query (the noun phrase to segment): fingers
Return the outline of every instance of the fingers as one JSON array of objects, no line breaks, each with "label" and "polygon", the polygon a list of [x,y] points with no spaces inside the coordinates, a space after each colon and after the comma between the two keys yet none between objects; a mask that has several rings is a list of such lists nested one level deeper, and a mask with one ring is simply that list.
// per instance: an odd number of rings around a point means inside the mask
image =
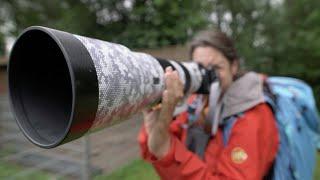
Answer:
[{"label": "fingers", "polygon": [[149,119],[155,119],[155,118],[157,114],[158,113],[159,113],[161,108],[157,108],[159,109],[146,109],[142,110],[142,111],[144,118],[145,121],[152,121]]},{"label": "fingers", "polygon": [[143,115],[143,119],[144,123],[147,133],[148,134],[153,130],[158,121],[159,114],[160,110],[159,109],[155,110],[149,109],[146,109],[142,110]]},{"label": "fingers", "polygon": [[177,83],[175,82],[180,80],[178,75],[177,71],[173,71],[172,66],[171,68],[170,66],[166,68],[165,75],[165,81],[166,89],[171,88],[174,86],[174,83]]},{"label": "fingers", "polygon": [[166,88],[163,93],[162,96],[162,101],[161,116],[166,119],[171,117],[176,105],[183,96],[183,85],[182,81],[181,81],[177,71],[173,71],[171,66],[166,68],[165,77],[165,82]]},{"label": "fingers", "polygon": [[169,124],[171,121],[173,115],[174,107],[175,109],[175,104],[172,103],[169,99],[170,99],[168,90],[166,90],[163,92],[162,99],[162,106],[160,112],[160,116],[162,117],[158,117],[162,120],[160,121],[163,121],[165,125],[169,125]]},{"label": "fingers", "polygon": [[162,95],[162,103],[153,107],[149,109],[145,109],[143,110],[144,122],[147,128],[147,131],[151,132],[154,127],[160,128],[164,128],[164,129],[168,127],[172,119],[174,109],[179,100],[183,97],[183,85],[182,81],[181,81],[177,71],[173,71],[172,67],[167,67],[165,71],[165,85],[166,87]]},{"label": "fingers", "polygon": [[171,66],[167,66],[169,67],[166,67],[165,72],[172,72],[173,70]]},{"label": "fingers", "polygon": [[[165,77],[165,84],[166,88],[169,98],[168,100],[175,102],[179,101],[184,95],[183,91],[184,87],[182,82],[177,71],[173,71],[171,66],[166,68]],[[167,99],[162,99],[165,100]]]},{"label": "fingers", "polygon": [[183,88],[183,84],[181,80],[177,71],[175,69],[173,72],[172,67],[167,67],[165,73],[165,81],[166,89],[173,88],[171,87],[176,87],[178,86]]}]

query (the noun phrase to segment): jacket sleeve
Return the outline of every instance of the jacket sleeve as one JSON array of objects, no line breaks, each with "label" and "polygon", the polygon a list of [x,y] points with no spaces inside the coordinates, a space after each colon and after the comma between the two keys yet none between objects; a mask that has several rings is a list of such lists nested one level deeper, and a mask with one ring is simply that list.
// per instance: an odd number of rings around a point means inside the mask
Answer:
[{"label": "jacket sleeve", "polygon": [[[215,163],[214,169],[210,168],[206,162],[202,160],[196,155],[189,151],[183,143],[174,135],[171,136],[171,146],[169,151],[166,156],[161,159],[158,159],[149,152],[147,146],[147,135],[143,127],[139,135],[139,141],[143,158],[152,164],[162,179],[206,180],[225,179],[262,179],[265,174],[268,161],[265,153],[262,149],[264,148],[270,152],[274,152],[272,155],[273,157],[275,153],[275,142],[271,139],[278,139],[274,138],[268,139],[274,143],[267,143],[261,134],[261,121],[268,121],[270,127],[262,127],[265,128],[276,128],[271,110],[266,106],[263,108],[258,109],[253,113],[246,114],[234,124],[230,135],[228,144],[223,149],[220,155],[215,159],[211,159]],[[277,137],[276,132],[273,136]]]}]

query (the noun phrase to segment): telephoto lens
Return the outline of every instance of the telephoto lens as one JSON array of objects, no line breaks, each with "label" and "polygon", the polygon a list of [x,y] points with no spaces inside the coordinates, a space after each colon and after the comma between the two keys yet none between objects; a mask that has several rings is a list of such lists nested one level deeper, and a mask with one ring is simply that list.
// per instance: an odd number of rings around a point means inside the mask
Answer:
[{"label": "telephoto lens", "polygon": [[122,45],[94,39],[40,26],[32,26],[23,31],[16,41],[10,55],[8,70],[9,91],[11,106],[18,125],[28,139],[35,144],[43,148],[52,148],[76,139],[84,135],[126,120],[146,107],[151,106],[159,102],[164,88],[164,69],[169,66],[178,71],[179,76],[184,85],[184,91],[186,96],[192,93],[209,93],[209,85],[217,79],[213,70],[209,70],[194,62],[177,62],[172,60],[160,59],[144,53],[135,52]]}]

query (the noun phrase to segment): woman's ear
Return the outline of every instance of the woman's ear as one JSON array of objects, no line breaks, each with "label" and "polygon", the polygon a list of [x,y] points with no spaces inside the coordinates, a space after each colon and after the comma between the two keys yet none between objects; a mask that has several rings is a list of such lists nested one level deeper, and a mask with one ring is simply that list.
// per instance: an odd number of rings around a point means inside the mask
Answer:
[{"label": "woman's ear", "polygon": [[239,68],[239,61],[238,60],[234,60],[231,65],[231,72],[233,76],[236,76],[238,74]]}]

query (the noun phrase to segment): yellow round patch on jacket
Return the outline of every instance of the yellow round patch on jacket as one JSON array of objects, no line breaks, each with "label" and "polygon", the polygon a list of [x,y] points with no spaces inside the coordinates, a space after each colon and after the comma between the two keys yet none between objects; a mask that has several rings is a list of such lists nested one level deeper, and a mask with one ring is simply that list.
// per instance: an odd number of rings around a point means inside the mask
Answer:
[{"label": "yellow round patch on jacket", "polygon": [[236,147],[232,149],[231,154],[231,159],[234,163],[239,164],[240,164],[247,160],[248,156],[244,149],[243,149],[239,147]]}]

